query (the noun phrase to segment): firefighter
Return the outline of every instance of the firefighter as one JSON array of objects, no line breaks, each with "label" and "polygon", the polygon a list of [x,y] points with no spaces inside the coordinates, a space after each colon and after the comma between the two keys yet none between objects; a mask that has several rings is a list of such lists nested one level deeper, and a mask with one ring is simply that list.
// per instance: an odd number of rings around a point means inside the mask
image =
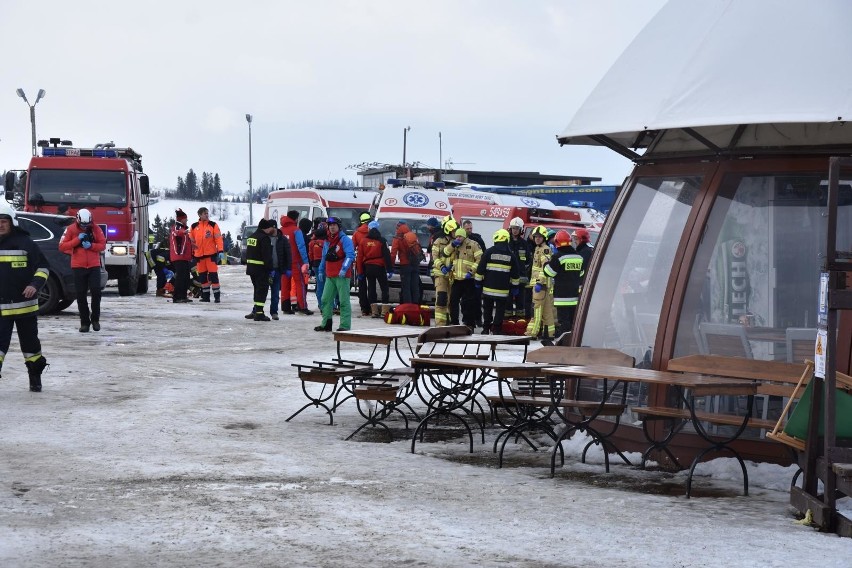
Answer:
[{"label": "firefighter", "polygon": [[524,334],[531,337],[540,337],[544,345],[551,345],[556,331],[553,305],[552,280],[544,272],[544,268],[551,259],[552,252],[547,242],[547,229],[543,226],[538,226],[532,231],[532,236],[535,247],[533,251],[533,256],[530,281],[532,285],[533,315]]},{"label": "firefighter", "polygon": [[[518,259],[521,272],[520,281],[522,288],[525,288],[529,281],[531,270],[532,254],[527,240],[524,235],[524,221],[519,217],[514,217],[509,224],[510,242],[510,247]],[[523,291],[509,299],[506,312],[507,317],[523,318],[527,318],[525,298],[526,296],[525,291]]]},{"label": "firefighter", "polygon": [[[357,259],[359,247],[367,238],[369,231],[369,224],[372,220],[372,216],[369,212],[365,211],[359,215],[359,225],[352,236],[352,240]],[[371,316],[371,306],[368,295],[368,287],[361,284],[365,283],[365,274],[359,272],[356,265],[356,269],[358,284],[358,291],[359,305],[363,316]]]},{"label": "firefighter", "polygon": [[553,278],[553,294],[557,315],[557,335],[571,331],[583,275],[583,257],[579,255],[573,247],[570,235],[564,230],[559,230],[554,239],[557,251],[545,266],[543,272],[549,277]]},{"label": "firefighter", "polygon": [[190,282],[191,263],[193,259],[192,246],[189,236],[189,228],[187,224],[187,214],[179,208],[176,210],[175,221],[169,231],[169,257],[175,273],[172,303],[189,303],[194,301],[188,297]]},{"label": "firefighter", "polygon": [[455,232],[458,228],[457,223],[450,215],[443,219],[432,243],[432,270],[431,274],[434,280],[435,292],[435,316],[436,326],[449,325],[449,315],[450,293],[454,253],[454,248],[451,244]]},{"label": "firefighter", "polygon": [[483,300],[483,334],[499,334],[502,328],[507,299],[510,294],[518,295],[519,291],[520,277],[520,265],[509,244],[510,234],[506,229],[500,229],[493,234],[493,246],[487,249],[481,258],[475,276],[476,286],[481,287]]},{"label": "firefighter", "polygon": [[588,230],[580,228],[574,231],[572,235],[573,246],[578,254],[583,257],[584,261],[583,267],[584,275],[588,270],[588,265],[591,259],[594,249],[590,244],[590,236]]},{"label": "firefighter", "polygon": [[355,252],[351,238],[341,230],[339,218],[330,217],[326,220],[328,235],[318,273],[325,276],[325,284],[322,301],[322,324],[314,328],[315,331],[331,332],[334,301],[338,298],[340,309],[340,326],[336,331],[348,331],[351,327],[351,310],[350,295],[352,270],[355,260]]},{"label": "firefighter", "polygon": [[167,297],[165,286],[168,279],[166,275],[168,271],[172,268],[170,260],[168,241],[162,241],[152,246],[146,254],[150,259],[150,264],[156,276],[156,296],[163,297]]},{"label": "firefighter", "polygon": [[224,247],[223,238],[219,226],[214,222],[209,220],[209,211],[205,206],[198,209],[199,220],[192,224],[189,233],[193,246],[193,252],[195,259],[202,290],[201,302],[211,302],[211,289],[214,299],[214,303],[220,303],[220,285],[218,271],[218,265],[224,257]]},{"label": "firefighter", "polygon": [[41,376],[47,362],[41,351],[41,346],[38,335],[37,315],[39,307],[38,294],[47,281],[49,275],[48,262],[37,245],[32,240],[27,232],[19,227],[14,209],[4,201],[0,203],[0,370],[10,345],[13,326],[17,328],[18,339],[28,372],[30,392],[38,392],[42,391]]},{"label": "firefighter", "polygon": [[261,219],[256,230],[246,240],[246,274],[250,276],[253,287],[253,310],[244,318],[256,321],[271,321],[269,317],[264,314],[264,308],[268,292],[273,279],[277,277],[273,264],[273,250],[270,236],[277,231],[277,227],[265,219]]},{"label": "firefighter", "polygon": [[476,313],[474,309],[474,302],[476,297],[475,274],[483,252],[478,243],[473,239],[468,237],[467,231],[463,228],[458,228],[455,232],[451,245],[454,249],[449,311],[451,324],[458,325],[460,321],[459,316],[459,308],[462,308],[461,322],[473,330],[476,319]]},{"label": "firefighter", "polygon": [[[101,253],[106,249],[106,238],[100,227],[93,223],[91,212],[86,208],[78,210],[75,223],[68,226],[62,236],[58,246],[59,250],[71,256],[71,267],[73,273],[77,304],[81,323],[79,331],[83,333],[89,332],[90,326],[95,332],[100,330],[99,322],[101,297]],[[91,297],[91,310],[87,300],[87,295],[90,291]]]}]

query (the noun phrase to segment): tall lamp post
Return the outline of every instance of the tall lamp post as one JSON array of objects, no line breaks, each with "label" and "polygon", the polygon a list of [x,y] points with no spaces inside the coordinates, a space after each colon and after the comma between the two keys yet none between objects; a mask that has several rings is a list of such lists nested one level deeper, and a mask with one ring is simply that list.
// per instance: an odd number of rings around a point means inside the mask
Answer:
[{"label": "tall lamp post", "polygon": [[403,160],[402,164],[404,171],[406,168],[406,155],[407,137],[407,133],[411,128],[412,127],[408,126],[403,129],[404,138],[403,141]]},{"label": "tall lamp post", "polygon": [[252,161],[251,138],[251,132],[252,114],[246,114],[245,116],[248,124],[249,132],[249,225],[253,225],[253,197],[252,174]]},{"label": "tall lamp post", "polygon": [[23,99],[25,103],[29,106],[32,132],[32,155],[36,156],[36,137],[35,114],[35,106],[46,94],[44,89],[39,89],[35,102],[31,106],[29,103],[23,89],[19,87],[16,91],[17,95]]}]

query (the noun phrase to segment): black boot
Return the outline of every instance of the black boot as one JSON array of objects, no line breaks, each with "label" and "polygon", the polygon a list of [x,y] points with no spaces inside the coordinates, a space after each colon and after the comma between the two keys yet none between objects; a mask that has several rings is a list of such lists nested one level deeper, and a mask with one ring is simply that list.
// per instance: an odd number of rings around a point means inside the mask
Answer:
[{"label": "black boot", "polygon": [[287,314],[292,315],[295,313],[291,306],[291,304],[289,300],[285,301],[282,301],[281,307],[281,311],[283,314]]},{"label": "black boot", "polygon": [[28,369],[28,373],[30,386],[30,391],[35,392],[41,392],[42,388],[41,379],[41,375],[47,364],[46,359],[42,356],[33,361],[28,361],[25,363]]},{"label": "black boot", "polygon": [[81,325],[78,332],[85,333],[89,332],[90,324],[86,323],[81,323]]},{"label": "black boot", "polygon": [[220,303],[220,292],[215,292],[214,295],[214,303]]},{"label": "black boot", "polygon": [[332,321],[328,320],[325,324],[318,326],[314,328],[314,331],[321,332],[331,332],[332,330]]},{"label": "black boot", "polygon": [[100,331],[100,325],[98,320],[93,320],[91,325],[93,330],[96,331]]}]

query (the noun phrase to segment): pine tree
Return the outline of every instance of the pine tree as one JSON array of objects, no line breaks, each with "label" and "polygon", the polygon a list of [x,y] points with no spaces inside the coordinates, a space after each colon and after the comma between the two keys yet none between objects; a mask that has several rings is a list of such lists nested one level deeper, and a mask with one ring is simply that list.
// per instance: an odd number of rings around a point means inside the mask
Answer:
[{"label": "pine tree", "polygon": [[176,197],[182,199],[187,198],[187,187],[185,182],[183,178],[179,176],[178,178],[176,190]]},{"label": "pine tree", "polygon": [[211,178],[210,174],[204,171],[201,176],[201,182],[200,193],[202,200],[212,200],[211,193]]},{"label": "pine tree", "polygon": [[155,242],[162,242],[163,236],[165,232],[164,230],[163,221],[158,213],[153,219],[152,228],[152,233],[154,236]]},{"label": "pine tree", "polygon": [[220,178],[219,174],[215,173],[213,176],[212,194],[212,198],[216,200],[221,200],[222,196],[222,190]]},{"label": "pine tree", "polygon": [[191,168],[187,173],[186,180],[186,199],[190,199],[197,200],[201,197],[199,189],[198,184],[197,176]]}]

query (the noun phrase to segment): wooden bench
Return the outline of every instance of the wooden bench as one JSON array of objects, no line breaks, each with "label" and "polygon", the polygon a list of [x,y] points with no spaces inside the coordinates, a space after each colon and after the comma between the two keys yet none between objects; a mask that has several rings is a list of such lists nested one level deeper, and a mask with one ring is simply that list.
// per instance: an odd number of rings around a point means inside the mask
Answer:
[{"label": "wooden bench", "polygon": [[371,371],[357,374],[345,380],[346,387],[352,392],[357,404],[358,412],[367,420],[345,439],[350,439],[367,426],[381,426],[390,434],[392,430],[383,422],[397,411],[403,418],[405,422],[405,429],[408,430],[408,417],[399,407],[404,407],[419,421],[419,416],[411,407],[406,400],[414,390],[415,370],[409,367],[395,369]]},{"label": "wooden bench", "polygon": [[[308,408],[323,408],[329,416],[329,425],[333,425],[333,410],[348,397],[338,401],[337,397],[340,392],[340,380],[351,374],[373,369],[373,364],[364,362],[347,360],[338,358],[330,361],[314,361],[309,364],[294,363],[290,365],[296,368],[301,384],[303,393],[309,402],[284,421],[289,421]],[[316,385],[321,385],[318,393],[314,393],[312,387]],[[333,400],[331,407],[326,403]]]},{"label": "wooden bench", "polygon": [[[755,384],[755,394],[750,395],[749,407],[746,415],[738,415],[716,409],[710,411],[668,406],[632,407],[633,411],[643,423],[643,431],[651,444],[642,455],[642,468],[653,450],[661,450],[679,467],[684,468],[667,447],[672,438],[687,424],[694,419],[711,427],[728,426],[735,428],[733,433],[720,435],[718,430],[712,433],[696,424],[696,433],[711,444],[695,457],[690,467],[687,482],[686,497],[690,496],[693,474],[698,463],[709,453],[730,451],[739,462],[743,472],[744,494],[748,496],[748,478],[745,466],[737,451],[730,446],[748,428],[764,430],[776,429],[793,402],[801,385],[809,382],[813,369],[812,362],[798,363],[759,360],[713,355],[690,355],[670,360],[666,370],[673,372],[694,373],[742,380]],[[784,397],[789,401],[780,419],[759,418],[751,415],[754,396],[764,396],[764,405],[768,405],[768,396]],[[672,420],[672,425],[664,440],[652,438],[646,423],[655,420]]]},{"label": "wooden bench", "polygon": [[[556,386],[546,377],[537,378],[514,379],[505,393],[502,389],[498,397],[493,395],[486,397],[492,409],[492,417],[507,429],[499,435],[494,444],[494,452],[502,438],[498,459],[498,467],[502,467],[502,458],[507,442],[511,437],[522,438],[535,450],[535,445],[522,433],[527,430],[542,430],[555,441],[554,452],[559,451],[564,465],[561,441],[577,430],[587,431],[592,440],[584,447],[581,458],[584,464],[589,449],[595,444],[601,445],[604,450],[606,471],[609,471],[609,451],[616,453],[627,463],[631,463],[608,439],[614,432],[626,407],[626,383],[620,402],[606,402],[579,399],[579,380],[573,389],[567,389],[561,380]],[[613,349],[559,346],[547,346],[528,353],[526,362],[559,365],[579,365],[602,364],[633,367],[635,362],[633,357]],[[591,426],[588,418],[606,416],[615,418],[612,429],[607,432],[601,432]],[[552,427],[552,418],[555,413],[568,428],[558,437]],[[497,415],[498,409],[505,409],[513,419],[513,424],[504,424]],[[580,415],[581,419],[577,423],[567,420],[567,411],[572,411]],[[555,459],[551,459],[551,477],[555,472]],[[572,396],[564,396],[568,390],[573,390]]]}]

